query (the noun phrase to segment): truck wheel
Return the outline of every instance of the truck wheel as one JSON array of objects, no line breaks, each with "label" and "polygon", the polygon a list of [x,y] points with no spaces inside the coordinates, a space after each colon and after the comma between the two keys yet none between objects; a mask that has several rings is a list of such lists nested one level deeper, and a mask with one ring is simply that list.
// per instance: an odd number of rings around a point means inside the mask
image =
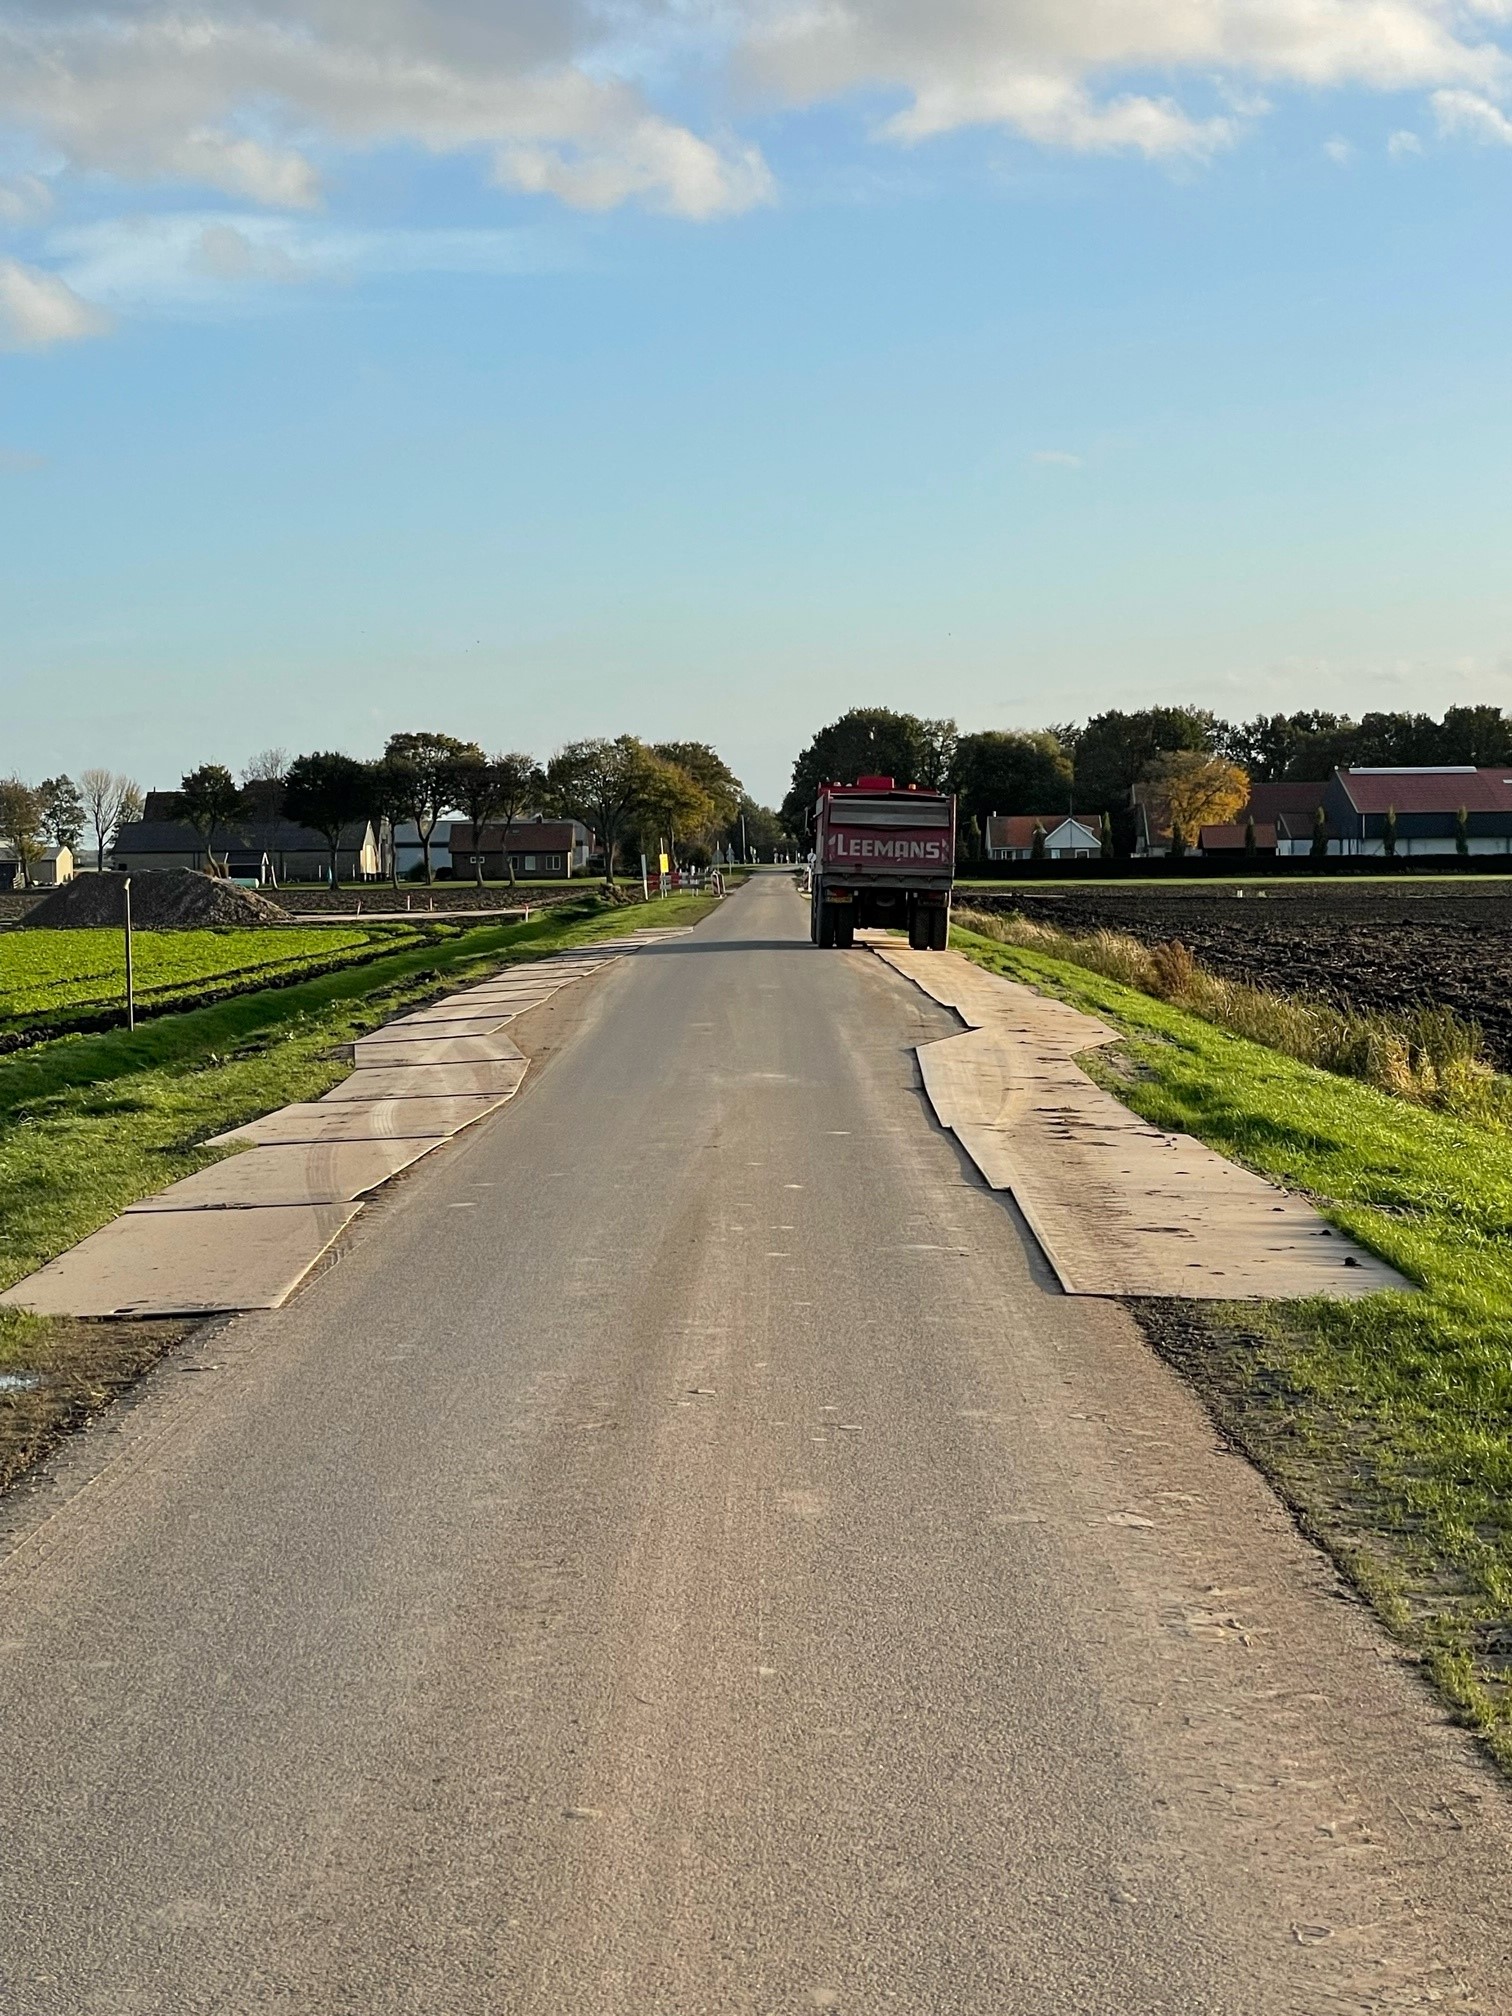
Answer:
[{"label": "truck wheel", "polygon": [[910,913],[908,921],[909,948],[920,951],[930,948],[928,913],[922,906],[915,906]]},{"label": "truck wheel", "polygon": [[836,925],[834,907],[825,901],[820,906],[819,913],[817,942],[820,947],[828,949],[834,946]]},{"label": "truck wheel", "polygon": [[838,911],[835,922],[835,945],[841,949],[849,949],[853,946],[855,925],[854,911],[849,905]]},{"label": "truck wheel", "polygon": [[949,928],[949,912],[947,907],[943,906],[931,910],[927,913],[929,922],[929,949],[942,952],[948,948]]}]

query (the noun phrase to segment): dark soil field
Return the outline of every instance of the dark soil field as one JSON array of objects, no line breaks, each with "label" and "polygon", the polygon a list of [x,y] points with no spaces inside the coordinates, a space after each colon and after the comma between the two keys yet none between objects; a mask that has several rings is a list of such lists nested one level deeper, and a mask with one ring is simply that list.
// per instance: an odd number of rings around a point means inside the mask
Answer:
[{"label": "dark soil field", "polygon": [[1210,971],[1291,994],[1311,992],[1353,1009],[1399,1010],[1420,1004],[1445,1005],[1484,1030],[1488,1051],[1500,1069],[1512,1071],[1512,881],[1470,883],[1447,879],[1443,882],[1334,882],[1246,885],[1068,885],[1061,888],[963,892],[963,900],[978,909],[1019,913],[1032,920],[1079,933],[1106,927],[1150,944],[1180,938]]}]

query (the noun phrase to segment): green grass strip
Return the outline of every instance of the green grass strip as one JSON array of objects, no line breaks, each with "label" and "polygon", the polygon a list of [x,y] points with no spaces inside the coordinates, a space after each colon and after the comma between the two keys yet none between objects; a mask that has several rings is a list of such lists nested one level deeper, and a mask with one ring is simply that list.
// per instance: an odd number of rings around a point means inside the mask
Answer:
[{"label": "green grass strip", "polygon": [[1314,1198],[1329,1219],[1420,1285],[1420,1294],[1240,1307],[1213,1316],[1244,1349],[1220,1353],[1233,1402],[1252,1453],[1284,1481],[1390,1622],[1420,1646],[1454,1706],[1512,1763],[1512,1165],[1512,1141],[1504,1129],[1409,1103],[1235,1036],[1185,1011],[1065,962],[957,930],[951,942],[980,964],[1101,1017],[1125,1035],[1119,1051],[1086,1054],[1082,1066],[1151,1124],[1196,1136],[1229,1157]]},{"label": "green grass strip", "polygon": [[[199,1005],[369,961],[425,939],[424,922],[353,929],[291,927],[141,932],[135,935],[135,996],[139,1019],[178,1005]],[[120,930],[9,931],[0,935],[0,1042],[12,1048],[70,1031],[106,1029],[124,1018],[124,941]]]},{"label": "green grass strip", "polygon": [[693,922],[711,907],[707,899],[681,896],[644,909],[611,908],[567,918],[555,910],[527,923],[440,932],[430,943],[296,986],[266,990],[195,1011],[159,1017],[135,1031],[66,1038],[0,1062],[0,1287],[21,1278],[144,1197],[220,1158],[222,1151],[203,1147],[207,1137],[291,1102],[317,1097],[349,1074],[342,1048],[421,1000],[500,965],[542,956],[639,926],[663,927]]}]

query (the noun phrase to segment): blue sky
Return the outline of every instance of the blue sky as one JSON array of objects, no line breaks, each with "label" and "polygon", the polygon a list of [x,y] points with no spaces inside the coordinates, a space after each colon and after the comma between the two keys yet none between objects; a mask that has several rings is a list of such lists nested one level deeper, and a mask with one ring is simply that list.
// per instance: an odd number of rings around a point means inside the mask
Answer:
[{"label": "blue sky", "polygon": [[105,762],[162,785],[199,760],[239,765],[267,744],[375,751],[393,728],[434,727],[544,754],[569,736],[622,730],[716,741],[761,798],[780,797],[795,748],[844,706],[878,700],[985,726],[1033,725],[1173,696],[1241,715],[1275,707],[1512,703],[1512,261],[1512,23],[1498,8],[1383,0],[1089,2],[1070,29],[1038,0],[857,0],[848,8],[497,5],[443,0],[209,0],[193,34],[158,0],[35,13],[0,0],[0,769],[32,776]]}]

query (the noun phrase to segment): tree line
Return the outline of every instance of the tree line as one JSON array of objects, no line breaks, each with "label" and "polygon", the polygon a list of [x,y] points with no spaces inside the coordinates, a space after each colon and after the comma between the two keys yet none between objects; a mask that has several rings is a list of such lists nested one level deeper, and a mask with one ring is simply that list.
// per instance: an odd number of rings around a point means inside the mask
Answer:
[{"label": "tree line", "polygon": [[[707,863],[716,849],[770,851],[783,837],[775,814],[756,804],[726,762],[707,744],[689,741],[647,743],[631,735],[570,742],[543,765],[525,751],[486,753],[480,743],[429,730],[391,734],[380,757],[366,761],[332,749],[290,756],[282,748],[262,751],[236,776],[226,764],[203,763],[183,776],[167,810],[194,831],[213,870],[224,868],[226,847],[236,835],[269,852],[284,821],[315,831],[328,845],[332,884],[339,881],[343,837],[368,822],[389,830],[412,822],[417,834],[425,880],[434,881],[433,841],[440,821],[457,812],[474,828],[511,826],[528,811],[578,819],[594,833],[608,880],[626,849],[654,853],[664,845],[685,864]],[[121,828],[142,816],[144,797],[134,781],[108,771],[84,771],[77,787],[65,776],[32,788],[16,778],[0,782],[0,838],[12,844],[25,879],[48,841],[76,849],[87,828],[94,834],[97,867],[102,867]],[[483,849],[474,847],[476,881],[484,880]],[[398,880],[397,855],[390,845],[390,873]],[[505,849],[506,871],[514,882],[513,862]]]},{"label": "tree line", "polygon": [[138,785],[129,777],[103,768],[83,771],[76,784],[67,774],[49,778],[34,786],[15,775],[0,780],[0,840],[16,858],[21,883],[28,883],[43,852],[51,846],[77,854],[87,834],[93,837],[97,866],[101,866],[121,824],[140,818],[144,800]]},{"label": "tree line", "polygon": [[1512,763],[1512,723],[1494,706],[1450,707],[1440,720],[1421,713],[1368,712],[1359,719],[1313,710],[1232,723],[1204,708],[1178,707],[1104,711],[1082,723],[1058,723],[1039,730],[961,732],[954,721],[876,708],[855,708],[821,730],[798,756],[780,817],[795,838],[804,834],[820,782],[851,782],[869,772],[957,794],[962,852],[974,859],[983,849],[987,818],[996,814],[1058,818],[1073,811],[1101,828],[1105,853],[1131,854],[1138,843],[1141,806],[1179,852],[1194,843],[1202,826],[1232,820],[1244,808],[1252,781],[1325,781],[1336,767]]}]

